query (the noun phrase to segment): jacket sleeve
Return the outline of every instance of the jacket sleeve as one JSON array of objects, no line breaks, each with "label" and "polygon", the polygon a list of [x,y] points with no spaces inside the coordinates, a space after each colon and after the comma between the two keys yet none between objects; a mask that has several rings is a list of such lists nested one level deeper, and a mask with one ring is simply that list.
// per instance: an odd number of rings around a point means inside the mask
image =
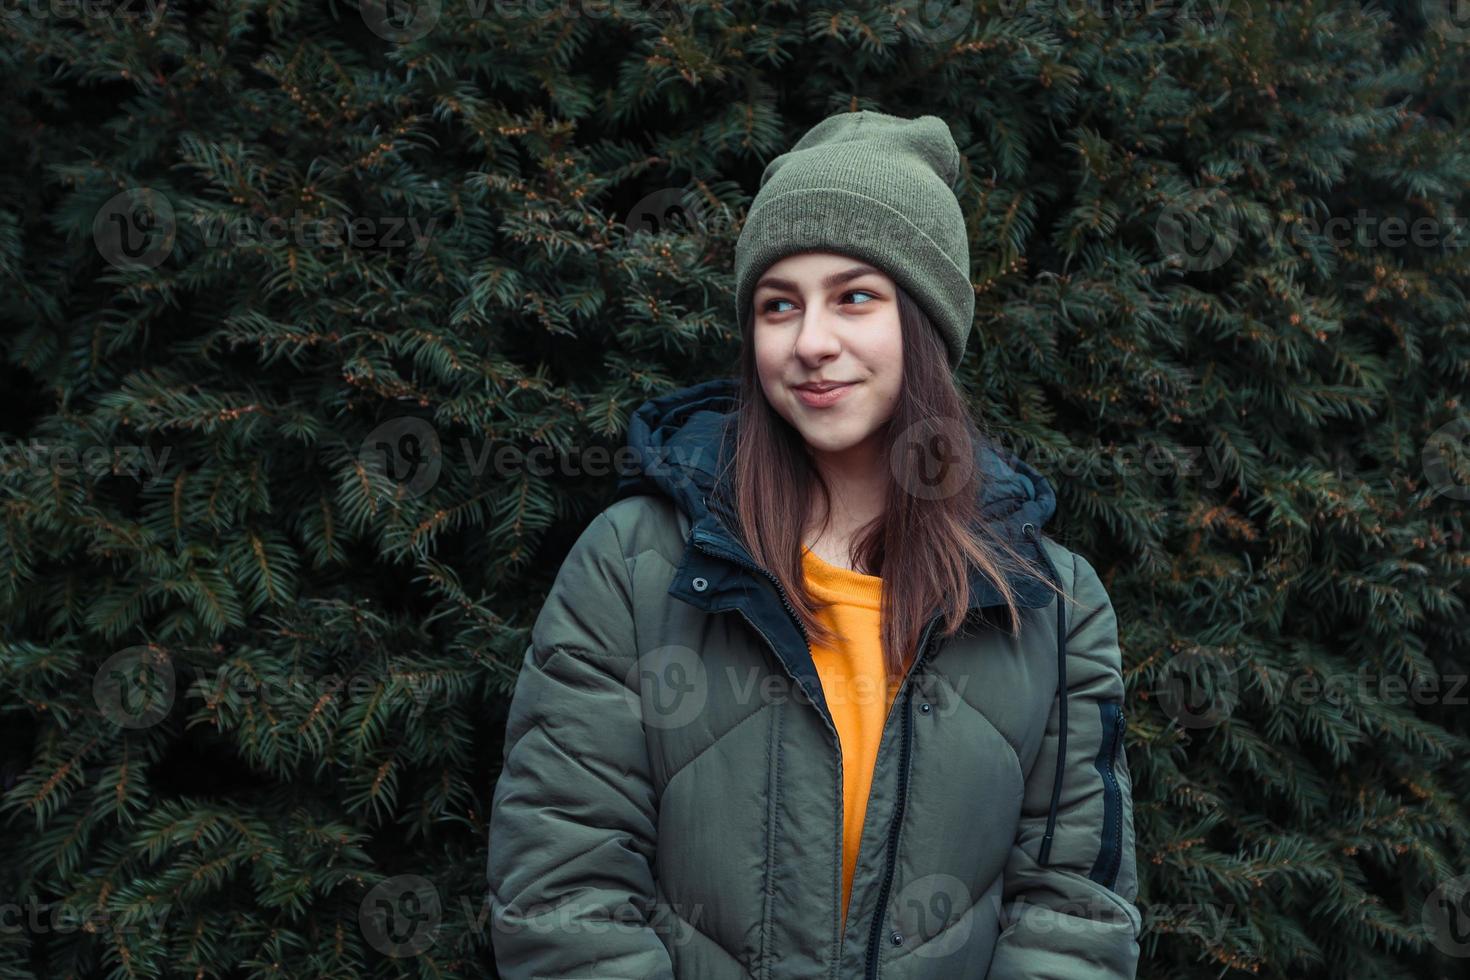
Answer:
[{"label": "jacket sleeve", "polygon": [[488,878],[494,959],[501,978],[621,977],[673,979],[671,956],[649,918],[655,902],[654,860],[658,813],[639,706],[631,584],[616,531],[604,512],[598,515],[573,545],[535,622],[509,708],[501,773],[493,794],[489,824]]},{"label": "jacket sleeve", "polygon": [[1074,604],[1067,602],[1065,758],[1054,828],[1045,866],[1041,861],[1056,772],[1060,710],[1055,698],[1044,742],[1027,777],[1019,827],[1004,870],[1002,931],[987,976],[989,980],[1130,980],[1136,976],[1142,916],[1134,904],[1137,891],[1131,785],[1124,744],[1123,677],[1115,614],[1096,571],[1082,558],[1072,555]]}]

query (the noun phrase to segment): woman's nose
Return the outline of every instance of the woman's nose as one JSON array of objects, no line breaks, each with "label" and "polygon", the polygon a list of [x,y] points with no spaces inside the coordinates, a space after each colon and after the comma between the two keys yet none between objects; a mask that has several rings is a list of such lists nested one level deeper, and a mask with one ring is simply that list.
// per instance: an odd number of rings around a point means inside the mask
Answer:
[{"label": "woman's nose", "polygon": [[840,340],[834,324],[826,310],[810,307],[803,315],[796,344],[796,354],[804,359],[813,359],[840,349]]}]

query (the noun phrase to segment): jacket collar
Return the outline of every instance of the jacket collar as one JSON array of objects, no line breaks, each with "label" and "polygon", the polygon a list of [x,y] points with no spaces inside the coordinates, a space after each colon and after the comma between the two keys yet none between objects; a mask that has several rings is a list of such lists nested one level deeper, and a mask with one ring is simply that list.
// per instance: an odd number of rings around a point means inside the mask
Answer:
[{"label": "jacket collar", "polygon": [[[737,526],[729,501],[727,458],[734,440],[720,438],[735,417],[738,395],[738,378],[718,378],[690,386],[642,403],[630,421],[628,443],[635,455],[635,469],[620,478],[614,500],[639,493],[660,493],[670,498],[691,523],[691,537],[754,567],[755,563],[731,528]],[[1035,551],[1045,567],[1051,567],[1037,539],[1021,533],[1027,522],[1039,531],[1057,510],[1053,488],[1039,472],[1013,454],[1003,454],[989,444],[976,446],[976,463],[984,474],[980,514],[1019,552]],[[1019,607],[1042,608],[1052,601],[1052,591],[1034,578],[1014,571],[1006,578]],[[977,568],[971,567],[969,608],[979,609],[1003,604],[1000,590]]]}]

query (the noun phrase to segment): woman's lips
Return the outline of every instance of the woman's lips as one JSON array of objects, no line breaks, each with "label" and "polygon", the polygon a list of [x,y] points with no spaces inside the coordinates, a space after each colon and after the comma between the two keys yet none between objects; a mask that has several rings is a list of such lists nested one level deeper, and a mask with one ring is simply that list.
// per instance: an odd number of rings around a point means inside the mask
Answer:
[{"label": "woman's lips", "polygon": [[809,389],[799,388],[794,389],[798,397],[804,405],[814,408],[826,407],[835,403],[845,395],[857,382],[846,383],[823,391],[814,391]]}]

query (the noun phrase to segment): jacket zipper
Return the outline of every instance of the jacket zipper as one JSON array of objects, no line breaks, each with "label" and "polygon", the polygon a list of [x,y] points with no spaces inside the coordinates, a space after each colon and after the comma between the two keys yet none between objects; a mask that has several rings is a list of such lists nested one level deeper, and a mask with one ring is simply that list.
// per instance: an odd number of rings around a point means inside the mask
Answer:
[{"label": "jacket zipper", "polygon": [[911,706],[912,692],[908,687],[909,679],[927,657],[930,636],[939,616],[934,616],[928,621],[921,639],[919,655],[905,674],[898,693],[903,699],[903,734],[896,810],[889,829],[884,875],[870,931],[867,955],[866,976],[872,980],[877,977],[879,936],[886,912],[886,906],[893,879],[899,832],[906,805],[909,763],[911,756],[912,718]]},{"label": "jacket zipper", "polygon": [[[1118,752],[1125,724],[1125,715],[1120,703],[1113,725],[1107,770],[1110,798],[1109,802],[1120,800],[1121,792],[1115,770]],[[1116,881],[1116,877],[1120,869],[1123,825],[1121,803],[1114,803],[1117,816],[1114,834],[1114,841],[1102,882],[1105,886],[1112,888]]]}]

